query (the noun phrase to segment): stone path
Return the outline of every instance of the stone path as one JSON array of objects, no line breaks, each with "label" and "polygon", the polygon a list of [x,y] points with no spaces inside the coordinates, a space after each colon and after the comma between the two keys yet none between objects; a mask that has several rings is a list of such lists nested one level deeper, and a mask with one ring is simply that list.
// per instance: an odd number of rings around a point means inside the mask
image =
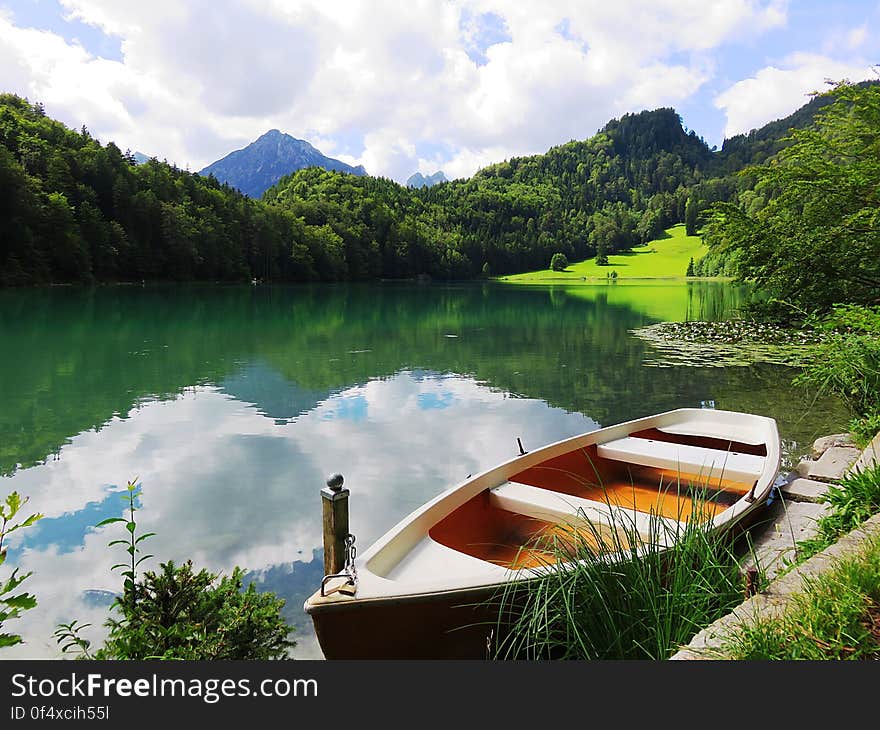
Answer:
[{"label": "stone path", "polygon": [[818,502],[831,483],[837,482],[850,471],[880,463],[880,434],[863,450],[857,449],[846,433],[817,439],[809,456],[778,484],[782,496],[767,507],[765,518],[749,530],[751,551],[743,560],[743,571],[759,566],[771,581],[768,589],[747,600],[731,613],[697,634],[688,645],[670,658],[674,660],[712,659],[723,658],[718,651],[731,628],[781,613],[792,595],[802,592],[805,579],[830,569],[838,558],[858,552],[868,535],[880,535],[880,515],[876,515],[833,545],[783,575],[778,577],[797,557],[796,543],[817,535],[816,521],[829,510],[827,505]]}]

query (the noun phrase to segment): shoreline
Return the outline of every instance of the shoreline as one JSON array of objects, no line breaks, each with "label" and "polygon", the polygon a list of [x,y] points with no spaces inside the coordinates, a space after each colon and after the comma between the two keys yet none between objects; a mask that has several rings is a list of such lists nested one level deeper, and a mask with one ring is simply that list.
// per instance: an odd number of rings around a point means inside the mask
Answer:
[{"label": "shoreline", "polygon": [[[798,561],[798,544],[818,534],[818,519],[831,511],[823,496],[844,477],[880,464],[880,432],[864,448],[855,448],[850,434],[836,434],[816,439],[810,454],[804,456],[794,469],[782,478],[778,486],[779,498],[768,509],[768,518],[749,530],[750,541],[753,537],[753,558],[747,555],[742,564],[745,572],[760,567],[767,571],[770,582],[764,589],[748,597],[731,612],[699,631],[667,661],[690,660],[725,660],[729,640],[739,629],[777,618],[793,607],[819,576],[833,572],[842,560],[863,554],[874,538],[880,538],[880,513],[876,513],[817,553]],[[795,562],[789,569],[787,565],[793,555]]]},{"label": "shoreline", "polygon": [[621,276],[615,277],[552,277],[528,279],[517,279],[512,277],[522,276],[520,273],[501,277],[492,277],[489,281],[508,284],[527,285],[542,285],[563,283],[567,285],[577,285],[606,284],[613,285],[631,282],[636,282],[640,283],[656,281],[665,283],[674,282],[686,283],[691,282],[712,282],[731,283],[735,281],[732,277],[686,277],[682,276],[652,277]]}]

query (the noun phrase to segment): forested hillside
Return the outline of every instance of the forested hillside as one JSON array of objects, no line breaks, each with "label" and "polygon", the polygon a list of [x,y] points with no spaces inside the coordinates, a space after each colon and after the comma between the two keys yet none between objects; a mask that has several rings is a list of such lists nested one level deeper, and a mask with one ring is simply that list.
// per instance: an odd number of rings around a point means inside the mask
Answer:
[{"label": "forested hillside", "polygon": [[[627,115],[610,122],[592,138],[559,145],[544,154],[510,159],[481,170],[471,178],[415,189],[382,178],[362,177],[310,167],[283,178],[257,201],[212,178],[190,173],[154,159],[140,165],[113,143],[101,144],[84,127],[77,132],[46,116],[42,106],[13,95],[0,95],[0,285],[159,280],[239,281],[252,279],[288,281],[429,277],[468,278],[544,268],[556,251],[574,260],[627,249],[650,240],[671,225],[684,221],[693,233],[703,210],[716,201],[733,201],[753,183],[735,171],[780,149],[788,128],[784,120],[727,143],[721,152],[714,152],[692,131],[686,133],[674,109],[662,109]],[[807,125],[814,110],[808,104],[791,122]]]},{"label": "forested hillside", "polygon": [[336,276],[335,260],[344,256],[338,237],[329,230],[306,225],[288,211],[251,200],[231,188],[155,160],[138,165],[131,154],[124,154],[111,142],[104,147],[83,128],[78,133],[46,117],[41,106],[8,94],[0,97],[0,282],[5,285],[103,281],[179,280],[237,281],[253,277],[284,280],[306,280]]}]

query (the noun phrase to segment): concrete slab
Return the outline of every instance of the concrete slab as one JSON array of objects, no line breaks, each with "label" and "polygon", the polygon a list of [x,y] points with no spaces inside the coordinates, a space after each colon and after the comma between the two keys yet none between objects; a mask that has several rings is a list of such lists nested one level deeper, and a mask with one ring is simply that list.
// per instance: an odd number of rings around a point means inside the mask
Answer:
[{"label": "concrete slab", "polygon": [[862,456],[860,450],[856,448],[839,446],[832,446],[826,450],[818,460],[809,463],[809,467],[806,473],[801,475],[814,480],[836,481],[842,478],[850,467]]},{"label": "concrete slab", "polygon": [[830,510],[830,505],[807,502],[794,502],[784,499],[775,501],[767,510],[764,518],[749,530],[751,545],[751,554],[745,556],[742,561],[743,571],[757,567],[763,571],[769,580],[773,579],[791,563],[797,559],[797,543],[815,536],[818,532],[817,521]]},{"label": "concrete slab", "polygon": [[821,437],[815,440],[812,446],[811,457],[816,460],[826,451],[832,447],[842,447],[858,448],[851,434],[847,433],[842,433]]},{"label": "concrete slab", "polygon": [[865,550],[868,540],[880,536],[880,515],[875,515],[843,538],[770,584],[766,591],[747,600],[733,611],[696,634],[689,643],[669,659],[681,660],[724,659],[723,647],[729,637],[743,625],[781,615],[787,608],[792,597],[803,592],[806,581],[814,578],[832,569],[842,559],[854,556]]},{"label": "concrete slab", "polygon": [[798,478],[783,484],[780,488],[784,497],[790,500],[800,502],[809,502],[818,503],[828,490],[828,483],[802,478]]},{"label": "concrete slab", "polygon": [[867,447],[863,451],[850,470],[863,470],[880,464],[880,433],[878,433]]}]

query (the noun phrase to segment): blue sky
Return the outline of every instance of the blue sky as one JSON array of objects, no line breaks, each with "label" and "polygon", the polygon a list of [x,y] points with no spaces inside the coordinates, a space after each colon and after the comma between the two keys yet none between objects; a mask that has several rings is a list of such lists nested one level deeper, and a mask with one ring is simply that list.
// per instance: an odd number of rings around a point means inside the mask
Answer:
[{"label": "blue sky", "polygon": [[539,153],[556,144],[591,136],[610,119],[648,108],[674,106],[687,126],[712,145],[795,111],[826,78],[877,78],[870,64],[880,62],[880,0],[831,1],[803,0],[619,0],[612,4],[595,0],[410,0],[187,0],[0,0],[0,89],[43,102],[49,114],[76,128],[85,124],[98,138],[197,170],[274,127],[311,142],[323,152],[401,182],[417,170],[427,174],[443,168],[449,178],[468,176],[481,166],[517,155]]}]

